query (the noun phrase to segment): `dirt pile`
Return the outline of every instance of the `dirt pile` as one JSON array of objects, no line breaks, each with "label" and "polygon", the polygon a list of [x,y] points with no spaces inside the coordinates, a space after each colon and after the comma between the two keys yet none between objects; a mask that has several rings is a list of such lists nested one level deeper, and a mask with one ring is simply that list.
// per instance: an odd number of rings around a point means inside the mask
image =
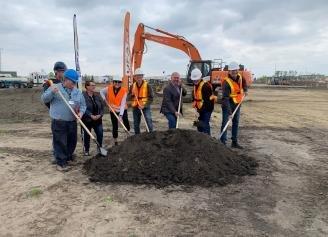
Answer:
[{"label": "dirt pile", "polygon": [[132,183],[143,184],[153,184],[157,186],[164,186],[172,184],[184,184],[205,186],[209,186],[214,184],[223,185],[237,180],[239,176],[250,175],[256,175],[257,162],[250,157],[238,155],[220,143],[215,139],[205,134],[190,130],[174,130],[162,131],[162,132],[145,133],[135,136],[130,137],[119,145],[110,150],[107,157],[103,157],[97,156],[86,161],[84,167],[91,181]]}]

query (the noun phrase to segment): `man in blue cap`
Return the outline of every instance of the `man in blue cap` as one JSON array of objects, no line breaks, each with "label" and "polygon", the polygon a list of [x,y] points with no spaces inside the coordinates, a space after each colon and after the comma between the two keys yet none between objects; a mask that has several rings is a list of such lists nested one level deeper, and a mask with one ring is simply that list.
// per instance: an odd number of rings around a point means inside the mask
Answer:
[{"label": "man in blue cap", "polygon": [[[44,92],[53,84],[57,84],[62,82],[63,80],[63,75],[64,73],[67,69],[67,67],[65,63],[61,61],[57,61],[54,65],[53,70],[54,72],[54,76],[49,76],[48,80],[46,80],[42,86],[43,86],[43,92]],[[57,162],[54,155],[50,162],[53,164],[57,164]],[[49,102],[44,104],[48,107],[49,110],[50,108],[50,104]],[[53,148],[53,155],[54,153],[55,152]]]},{"label": "man in blue cap", "polygon": [[73,160],[73,154],[75,150],[77,142],[77,124],[76,119],[66,104],[57,92],[60,91],[66,99],[71,107],[75,110],[76,113],[81,119],[86,109],[86,106],[84,98],[81,92],[75,87],[79,77],[76,71],[72,69],[69,69],[64,72],[64,79],[62,83],[54,84],[50,87],[42,94],[41,98],[44,103],[50,103],[50,108],[49,112],[51,119],[51,126],[53,137],[53,142],[54,154],[57,164],[57,169],[61,171],[66,171],[68,170],[67,166],[68,162]]},{"label": "man in blue cap", "polygon": [[[60,61],[57,61],[54,65],[53,69],[55,74],[55,76],[54,78],[50,78],[46,81],[44,83],[42,86],[43,86],[43,92],[47,90],[52,84],[56,84],[61,83],[63,79],[63,75],[64,73],[67,69],[67,67],[65,63]],[[49,109],[50,107],[50,103],[45,103],[45,104]]]}]

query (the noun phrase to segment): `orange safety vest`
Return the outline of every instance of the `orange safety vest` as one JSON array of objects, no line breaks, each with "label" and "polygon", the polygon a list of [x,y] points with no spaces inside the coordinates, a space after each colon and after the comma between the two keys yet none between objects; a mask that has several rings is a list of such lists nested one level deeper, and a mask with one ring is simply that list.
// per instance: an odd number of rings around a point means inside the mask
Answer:
[{"label": "orange safety vest", "polygon": [[201,109],[202,105],[203,107],[202,89],[202,88],[205,83],[203,80],[201,80],[198,85],[198,87],[196,91],[196,86],[194,86],[194,90],[193,95],[194,95],[193,106],[194,108]]},{"label": "orange safety vest", "polygon": [[235,104],[239,104],[241,101],[244,93],[242,83],[242,78],[240,74],[238,74],[239,78],[239,83],[235,82],[235,81],[228,77],[225,78],[225,80],[229,85],[231,90],[230,97],[233,101]]},{"label": "orange safety vest", "polygon": [[137,86],[137,82],[134,82],[132,88],[132,95],[134,96],[132,104],[132,107],[137,107],[138,105],[138,101],[140,106],[144,106],[147,103],[148,99],[148,83],[144,80],[141,85],[141,87],[139,87]]},{"label": "orange safety vest", "polygon": [[[114,91],[114,87],[112,84],[108,86],[107,93],[107,101],[112,108],[117,112],[121,111],[120,110],[121,103],[123,98],[126,93],[127,95],[127,89],[123,87],[121,87],[116,95],[115,95]],[[127,109],[127,105],[125,105],[125,109]]]}]

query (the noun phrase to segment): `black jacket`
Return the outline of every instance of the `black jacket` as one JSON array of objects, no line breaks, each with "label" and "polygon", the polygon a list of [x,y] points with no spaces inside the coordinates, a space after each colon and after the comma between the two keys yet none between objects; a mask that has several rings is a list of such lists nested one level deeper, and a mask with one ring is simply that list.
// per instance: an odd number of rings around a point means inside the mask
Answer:
[{"label": "black jacket", "polygon": [[[181,87],[179,87],[179,92],[177,89],[170,81],[169,84],[164,88],[163,93],[163,99],[160,111],[160,113],[166,114],[167,113],[173,113],[173,114],[178,111],[180,97],[180,93]],[[188,93],[187,92],[183,87],[182,89],[182,96],[184,96]],[[180,111],[182,114],[182,101],[181,103]]]},{"label": "black jacket", "polygon": [[97,106],[97,110],[94,114],[93,111],[93,105],[92,98],[88,95],[86,91],[83,91],[82,93],[85,99],[86,105],[86,110],[82,118],[83,122],[89,123],[94,121],[91,119],[91,115],[101,115],[101,118],[98,120],[93,122],[100,123],[102,122],[102,117],[104,113],[104,106],[103,101],[98,93],[94,93],[93,98],[94,101]]}]

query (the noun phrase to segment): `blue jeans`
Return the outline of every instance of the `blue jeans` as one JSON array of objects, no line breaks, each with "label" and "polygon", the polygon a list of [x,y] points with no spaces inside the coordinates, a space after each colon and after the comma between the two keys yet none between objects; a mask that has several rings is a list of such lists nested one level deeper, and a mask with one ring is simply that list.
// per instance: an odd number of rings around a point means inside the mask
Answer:
[{"label": "blue jeans", "polygon": [[67,161],[72,160],[72,157],[76,147],[77,141],[77,125],[76,121],[66,121],[56,120],[52,119],[51,124],[52,133],[53,137],[53,142],[54,154],[57,164],[58,165],[63,166],[67,165]]},{"label": "blue jeans", "polygon": [[[240,107],[239,107],[232,120],[232,136],[231,138],[233,142],[237,142],[239,122],[240,112]],[[221,133],[222,131],[229,119],[229,115],[230,115],[228,110],[226,107],[222,107],[222,116]],[[227,129],[223,134],[220,140],[221,140],[221,142],[225,144],[227,140]],[[230,104],[233,113],[234,109],[235,111],[236,105],[234,105]]]},{"label": "blue jeans", "polygon": [[175,115],[176,114],[170,113],[166,113],[164,114],[168,121],[168,125],[169,129],[173,129],[176,128],[177,118]]},{"label": "blue jeans", "polygon": [[[140,127],[141,117],[142,115],[139,108],[138,107],[134,107],[133,109],[133,113],[134,127],[135,134],[140,134]],[[142,110],[144,114],[146,122],[148,126],[150,132],[154,131],[153,130],[152,118],[151,113],[151,107],[149,106],[147,107],[146,107]]]},{"label": "blue jeans", "polygon": [[[96,135],[97,142],[98,142],[100,146],[102,146],[103,136],[103,127],[102,123],[96,124],[92,123],[85,123],[86,126],[91,133],[91,131],[93,128]],[[84,142],[84,150],[85,152],[89,152],[90,144],[90,135],[85,131],[83,132],[84,136],[83,140]]]},{"label": "blue jeans", "polygon": [[199,114],[198,120],[201,122],[202,126],[197,127],[197,130],[200,132],[207,133],[205,134],[211,135],[210,132],[210,124],[209,124],[212,112],[213,111],[201,111]]}]

